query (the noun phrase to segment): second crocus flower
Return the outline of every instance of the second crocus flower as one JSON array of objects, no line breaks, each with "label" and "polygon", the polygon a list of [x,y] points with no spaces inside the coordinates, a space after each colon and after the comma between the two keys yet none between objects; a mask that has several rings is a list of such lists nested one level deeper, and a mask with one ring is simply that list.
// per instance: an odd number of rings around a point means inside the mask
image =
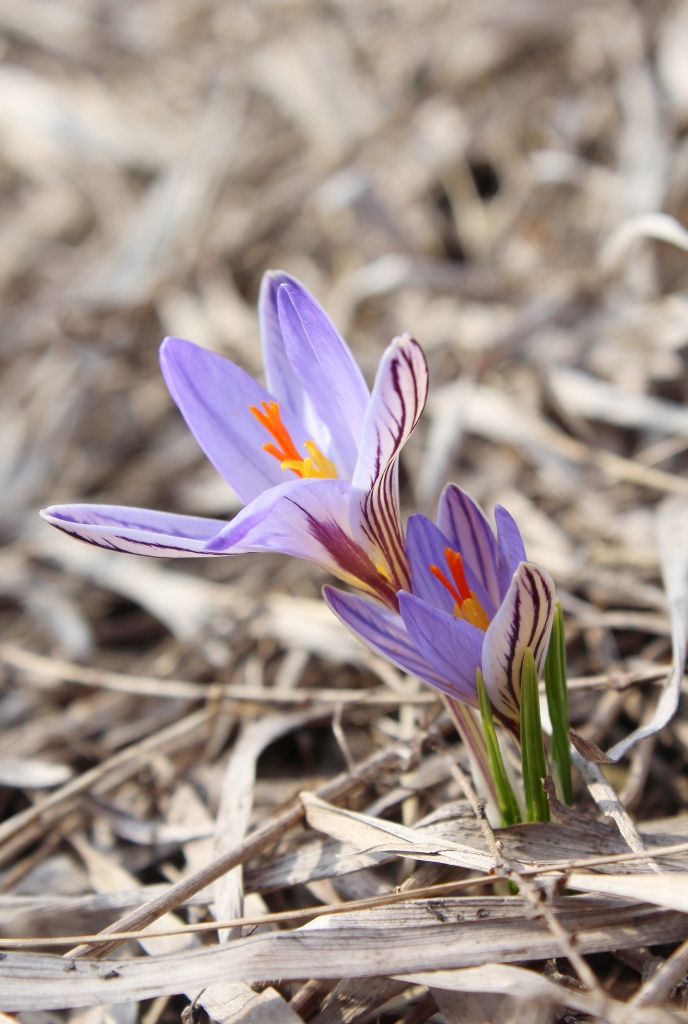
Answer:
[{"label": "second crocus flower", "polygon": [[412,673],[462,703],[477,707],[476,671],[480,669],[497,719],[519,738],[521,671],[526,650],[531,649],[538,674],[544,665],[555,607],[554,583],[548,573],[528,560],[519,531],[510,514],[498,505],[495,510],[497,536],[479,506],[459,487],[449,484],[440,500],[436,525],[422,515],[412,515],[407,526],[406,547],[411,573],[411,589],[398,592],[399,615],[360,596],[325,587],[325,598],[335,614],[362,641],[403,670]]}]

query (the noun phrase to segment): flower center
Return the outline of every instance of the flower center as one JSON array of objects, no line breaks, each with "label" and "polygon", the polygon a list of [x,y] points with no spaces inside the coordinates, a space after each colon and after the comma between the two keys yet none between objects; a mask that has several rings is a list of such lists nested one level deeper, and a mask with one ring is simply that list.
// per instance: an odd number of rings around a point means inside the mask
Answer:
[{"label": "flower center", "polygon": [[452,580],[448,579],[445,573],[436,565],[430,565],[429,570],[442,584],[455,599],[454,613],[456,617],[464,619],[485,632],[491,622],[481,605],[475,592],[470,590],[465,575],[461,554],[446,546],[445,556]]},{"label": "flower center", "polygon": [[307,458],[302,458],[280,416],[279,403],[262,401],[262,411],[253,405],[249,407],[252,413],[271,435],[275,443],[270,442],[263,444],[262,449],[279,460],[282,469],[289,469],[301,478],[337,478],[337,470],[333,462],[325,457],[312,440],[304,441],[304,446],[308,454]]}]

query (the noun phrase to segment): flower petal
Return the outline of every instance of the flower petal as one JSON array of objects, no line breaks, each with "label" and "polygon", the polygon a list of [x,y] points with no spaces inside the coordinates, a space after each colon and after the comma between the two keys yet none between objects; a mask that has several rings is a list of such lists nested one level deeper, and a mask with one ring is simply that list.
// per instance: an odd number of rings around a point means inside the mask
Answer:
[{"label": "flower petal", "polygon": [[408,593],[402,592],[398,594],[401,616],[412,640],[419,652],[444,679],[443,691],[461,701],[477,707],[476,669],[480,667],[484,634],[480,629],[441,610],[437,609]]},{"label": "flower petal", "polygon": [[482,669],[486,689],[494,708],[502,715],[518,724],[520,717],[520,695],[522,662],[527,647],[532,650],[538,674],[542,669],[548,645],[555,605],[555,589],[551,576],[533,563],[521,562],[517,568],[504,600],[486,633],[482,657]]},{"label": "flower petal", "polygon": [[[286,475],[278,460],[263,450],[262,445],[272,439],[250,411],[250,405],[260,407],[261,401],[269,401],[273,398],[265,389],[231,361],[183,339],[166,337],[160,348],[160,364],[168,389],[203,451],[218,471],[231,485],[244,503],[248,503],[266,489],[284,483]],[[286,409],[282,409],[282,419],[296,446],[301,449],[308,436],[300,422]]]},{"label": "flower petal", "polygon": [[419,654],[406,629],[400,615],[365,597],[344,592],[326,584],[323,588],[323,595],[328,605],[341,622],[359,639],[376,653],[393,663],[404,672],[408,672],[438,689],[453,693],[445,679]]},{"label": "flower petal", "polygon": [[488,616],[492,617],[501,600],[499,585],[497,541],[486,517],[475,501],[465,492],[455,484],[449,484],[442,493],[438,507],[437,526],[448,539],[449,546],[461,553],[465,567],[470,568],[489,596],[491,608],[485,607]]},{"label": "flower petal", "polygon": [[406,528],[406,549],[411,575],[411,587],[413,595],[452,615],[456,601],[449,592],[429,570],[429,565],[438,565],[446,574],[447,570],[444,550],[447,545],[447,540],[437,527],[423,515],[417,513],[409,517]]},{"label": "flower petal", "polygon": [[286,483],[262,494],[239,513],[209,545],[208,551],[226,554],[254,551],[273,551],[305,559],[318,565],[340,578],[379,597],[392,607],[396,607],[396,596],[352,534],[348,522],[349,481],[311,478]]},{"label": "flower petal", "polygon": [[122,506],[89,504],[67,504],[52,506],[41,511],[42,518],[51,525],[85,542],[108,549],[157,557],[200,557],[216,554],[206,548],[207,543],[218,535],[227,524],[223,521]]},{"label": "flower petal", "polygon": [[512,578],[519,564],[528,560],[519,529],[510,513],[500,505],[496,505],[494,511],[498,535],[498,556],[500,593],[502,600],[510,585]]},{"label": "flower petal", "polygon": [[[430,571],[429,565],[437,565],[451,582],[452,577],[446,560],[445,549],[449,544],[448,540],[432,522],[421,514],[415,514],[409,517],[406,529],[406,550],[410,565],[412,584],[412,593],[433,606],[453,615],[455,601],[447,589]],[[476,593],[480,604],[490,618],[495,614],[491,599],[468,565],[464,563],[464,570],[469,588]]]},{"label": "flower petal", "polygon": [[288,358],[280,325],[277,307],[277,292],[282,284],[295,283],[293,278],[281,271],[267,271],[262,278],[258,303],[263,359],[268,390],[281,404],[282,409],[286,408],[303,422],[305,391]]},{"label": "flower petal", "polygon": [[[325,312],[305,288],[297,281],[291,279],[279,287],[276,298],[279,322],[286,353],[293,369],[320,420],[328,429],[330,440],[330,458],[333,448],[340,458],[336,459],[348,479],[352,475],[356,462],[366,411],[370,396],[362,375],[350,351]],[[305,422],[306,427],[316,428],[318,424]],[[316,443],[324,443],[324,438],[315,436]]]},{"label": "flower petal", "polygon": [[399,512],[398,479],[398,455],[418,421],[425,405],[428,386],[428,371],[424,355],[418,343],[407,334],[394,340],[385,352],[379,365],[364,427],[359,456],[351,485],[350,516],[352,530],[377,565],[399,589],[409,590],[410,583]]}]

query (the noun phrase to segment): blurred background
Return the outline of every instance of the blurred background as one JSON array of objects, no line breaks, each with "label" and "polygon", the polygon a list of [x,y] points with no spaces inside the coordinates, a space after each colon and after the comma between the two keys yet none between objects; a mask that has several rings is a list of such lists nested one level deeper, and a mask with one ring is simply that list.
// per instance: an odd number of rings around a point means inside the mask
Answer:
[{"label": "blurred background", "polygon": [[[106,735],[102,718],[67,752],[47,725],[39,743],[20,731],[31,718],[65,713],[84,688],[21,686],[16,647],[150,676],[287,685],[374,685],[357,647],[315,604],[326,574],[296,561],[265,555],[164,565],[89,549],[48,530],[36,516],[40,505],[77,500],[130,504],[222,518],[237,512],[238,500],[207,463],[164,388],[156,352],[164,334],[182,335],[262,375],[255,303],[263,271],[279,267],[301,278],[330,312],[371,382],[380,354],[394,335],[407,330],[421,341],[431,368],[431,397],[426,414],[401,460],[403,509],[432,511],[443,483],[453,478],[489,508],[499,500],[518,518],[531,557],[554,573],[567,612],[572,672],[581,674],[662,660],[669,650],[665,599],[659,581],[653,510],[664,493],[686,493],[688,460],[688,256],[674,245],[637,237],[658,230],[657,213],[688,219],[688,3],[530,0],[0,0],[0,610],[5,728],[22,733],[12,749],[83,765],[180,715],[178,701],[147,699],[108,711],[120,729]],[[684,738],[668,734],[646,807],[669,813],[687,795],[688,783],[667,765],[684,765]],[[629,731],[655,700],[637,695],[602,711],[590,733],[598,743]],[[380,737],[414,727],[413,708],[405,725],[389,714],[384,728],[365,715],[349,726],[350,751],[362,757]],[[232,711],[205,752],[211,764],[237,723]],[[303,732],[298,757],[315,757],[313,733]],[[625,802],[638,801],[651,767],[646,757],[643,776]],[[586,698],[574,717],[585,721],[596,701]],[[4,790],[7,814],[22,804]]]}]

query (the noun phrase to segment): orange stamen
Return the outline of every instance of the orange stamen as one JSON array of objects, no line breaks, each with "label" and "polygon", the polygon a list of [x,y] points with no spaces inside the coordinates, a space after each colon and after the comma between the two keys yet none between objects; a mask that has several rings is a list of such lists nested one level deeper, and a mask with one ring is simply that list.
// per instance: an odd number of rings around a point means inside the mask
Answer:
[{"label": "orange stamen", "polygon": [[473,625],[484,631],[488,628],[490,621],[479,601],[475,592],[470,590],[466,579],[461,554],[447,547],[444,552],[453,582],[449,580],[445,573],[436,565],[430,565],[429,570],[449,592],[455,601],[454,612],[455,616],[466,620]]},{"label": "orange stamen", "polygon": [[449,580],[442,570],[436,565],[430,565],[429,570],[442,584],[449,592],[460,608],[462,603],[462,598],[454,585]]},{"label": "orange stamen", "polygon": [[[281,462],[290,461],[301,463],[302,459],[281,419],[279,407],[279,403],[262,401],[263,412],[253,405],[249,407],[253,415],[268,431],[277,443],[277,446],[267,443],[262,446],[264,450]],[[300,478],[303,474],[297,467],[290,466],[293,472]]]},{"label": "orange stamen", "polygon": [[461,554],[452,550],[451,548],[445,547],[445,555],[449,569],[458,590],[461,596],[461,602],[471,598],[471,592],[466,579]]},{"label": "orange stamen", "polygon": [[289,469],[300,478],[337,478],[337,470],[335,464],[324,456],[315,443],[310,440],[303,442],[309,457],[302,458],[281,418],[278,402],[261,401],[263,412],[253,405],[249,406],[251,413],[272,436],[277,444],[269,442],[262,445],[263,450],[280,461],[282,469]]}]

